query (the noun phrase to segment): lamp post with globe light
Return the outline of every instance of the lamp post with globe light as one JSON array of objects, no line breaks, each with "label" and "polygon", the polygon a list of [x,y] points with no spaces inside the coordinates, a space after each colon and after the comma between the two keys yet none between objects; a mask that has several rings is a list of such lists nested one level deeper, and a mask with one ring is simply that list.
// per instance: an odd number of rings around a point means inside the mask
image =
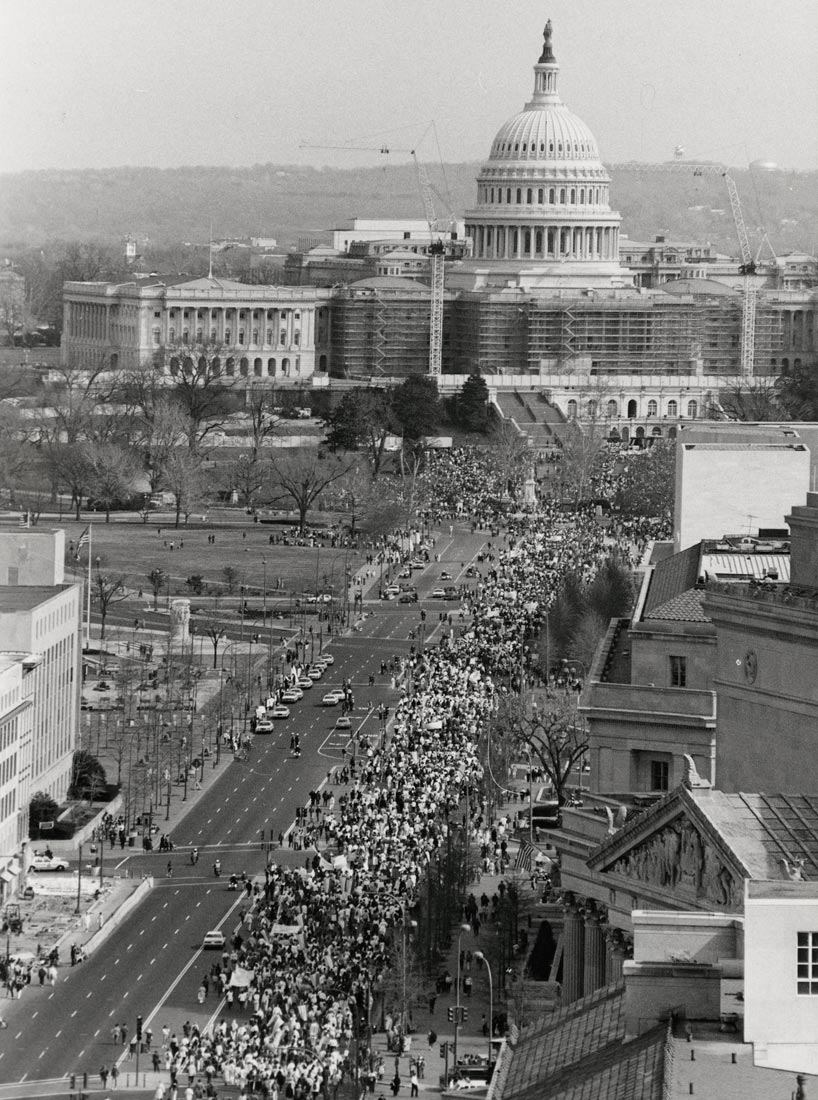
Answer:
[{"label": "lamp post with globe light", "polygon": [[493,981],[490,963],[482,951],[478,951],[473,952],[473,957],[481,962],[485,965],[489,981],[489,1017],[487,1066],[490,1073],[492,1060],[492,1041],[494,1024],[493,1003]]}]

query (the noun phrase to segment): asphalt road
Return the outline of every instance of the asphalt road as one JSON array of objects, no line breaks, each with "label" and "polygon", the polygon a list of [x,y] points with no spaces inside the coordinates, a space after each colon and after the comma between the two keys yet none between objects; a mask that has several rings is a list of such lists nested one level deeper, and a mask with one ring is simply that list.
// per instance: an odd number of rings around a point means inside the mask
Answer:
[{"label": "asphalt road", "polygon": [[[324,782],[331,767],[341,762],[350,732],[333,730],[340,708],[319,705],[325,690],[351,678],[355,700],[352,729],[377,734],[379,725],[371,707],[385,700],[393,707],[397,694],[390,686],[390,677],[378,674],[380,660],[409,650],[409,632],[420,624],[420,606],[374,601],[360,631],[333,641],[334,665],[291,711],[291,718],[276,722],[273,734],[256,736],[249,759],[232,764],[174,830],[173,877],[167,877],[168,854],[127,853],[124,859],[138,877],[145,869],[155,876],[156,885],[143,903],[87,961],[74,968],[63,965],[56,987],[34,985],[3,1013],[10,1027],[0,1032],[0,1082],[52,1078],[84,1070],[96,1075],[100,1066],[118,1060],[124,1051],[111,1035],[114,1025],[123,1021],[132,1033],[137,1014],[151,1027],[158,1042],[163,1024],[178,1032],[186,1019],[205,1025],[218,1006],[213,995],[200,1007],[196,993],[213,957],[200,949],[205,931],[221,927],[229,936],[237,924],[243,896],[226,890],[230,871],[262,874],[267,856],[262,840],[286,831],[293,822],[296,807],[305,805],[308,791]],[[427,613],[426,636],[430,641],[441,627],[437,608],[455,613],[458,605],[425,599],[447,568],[457,583],[461,568],[481,547],[482,536],[464,535],[453,542],[447,536],[438,540],[445,559],[412,576]],[[272,859],[301,862],[306,857],[285,847],[270,854]],[[302,757],[294,759],[288,749],[292,731],[300,733]],[[197,866],[190,864],[190,847],[197,846],[200,856]],[[213,860],[221,859],[222,878],[213,877]],[[369,673],[376,673],[376,686],[369,686]],[[149,1069],[149,1059],[144,1055],[140,1068]]]}]

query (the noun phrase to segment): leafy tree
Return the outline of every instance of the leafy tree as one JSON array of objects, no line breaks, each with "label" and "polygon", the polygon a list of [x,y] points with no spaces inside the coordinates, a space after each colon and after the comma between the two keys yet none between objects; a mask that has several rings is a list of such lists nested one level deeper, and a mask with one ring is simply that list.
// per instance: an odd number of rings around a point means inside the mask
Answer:
[{"label": "leafy tree", "polygon": [[29,804],[29,837],[35,840],[38,836],[40,823],[44,821],[55,821],[59,812],[58,804],[50,795],[43,791],[38,791],[33,794]]},{"label": "leafy tree", "polygon": [[479,372],[472,374],[466,379],[456,400],[455,407],[455,414],[457,423],[464,431],[484,433],[487,429],[489,424],[489,393],[487,384]]},{"label": "leafy tree", "polygon": [[415,441],[434,432],[441,414],[439,397],[436,380],[432,377],[424,376],[410,376],[393,391],[391,403],[393,412],[402,433],[406,439]]},{"label": "leafy tree", "polygon": [[158,611],[158,600],[160,592],[167,579],[165,571],[156,566],[147,576],[152,589],[154,598],[154,610]]},{"label": "leafy tree", "polygon": [[270,455],[273,483],[273,501],[289,500],[299,516],[299,531],[303,533],[308,512],[324,490],[344,477],[352,467],[352,463],[327,454],[319,450],[310,448],[301,452]]},{"label": "leafy tree", "polygon": [[193,574],[187,578],[185,584],[193,595],[198,596],[202,595],[206,587],[205,580],[201,574]]},{"label": "leafy tree", "polygon": [[614,559],[609,557],[601,565],[586,591],[586,600],[588,608],[600,616],[605,624],[605,630],[611,619],[626,616],[633,607],[634,589],[631,571]]},{"label": "leafy tree", "polygon": [[75,750],[73,757],[71,781],[68,793],[70,798],[93,801],[107,788],[107,778],[105,769],[96,756],[83,749]]},{"label": "leafy tree", "polygon": [[377,477],[380,471],[388,435],[396,430],[398,426],[387,395],[384,391],[375,389],[355,389],[347,392],[326,421],[329,429],[326,439],[327,446],[332,452],[349,451],[365,448],[368,452],[372,467],[373,477]]},{"label": "leafy tree", "polygon": [[125,575],[110,576],[98,569],[93,577],[91,588],[92,601],[99,607],[101,624],[100,639],[104,639],[107,615],[111,605],[122,601],[128,598],[128,592],[125,586]]}]

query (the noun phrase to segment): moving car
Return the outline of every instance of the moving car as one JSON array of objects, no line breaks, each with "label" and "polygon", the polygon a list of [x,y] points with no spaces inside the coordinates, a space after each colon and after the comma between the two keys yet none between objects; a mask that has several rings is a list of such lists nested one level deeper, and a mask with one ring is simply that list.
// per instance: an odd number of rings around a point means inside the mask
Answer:
[{"label": "moving car", "polygon": [[444,570],[440,574],[440,580],[451,580],[453,575],[449,572]]},{"label": "moving car", "polygon": [[211,930],[206,933],[203,939],[202,946],[203,949],[224,949],[226,940],[223,933],[218,930]]},{"label": "moving car", "polygon": [[325,652],[320,655],[320,660],[324,662],[328,665],[334,664],[335,659],[333,654],[330,652]]},{"label": "moving car", "polygon": [[254,733],[259,734],[273,733],[274,728],[273,721],[269,718],[261,718],[256,721]]},{"label": "moving car", "polygon": [[344,692],[340,689],[332,689],[323,696],[322,701],[322,705],[329,706],[333,706],[342,701],[344,697]]},{"label": "moving car", "polygon": [[52,871],[56,872],[69,870],[69,862],[63,858],[53,856],[42,853],[35,853],[30,863],[29,870],[35,872],[45,872]]},{"label": "moving car", "polygon": [[268,710],[268,717],[273,719],[286,718],[290,717],[290,711],[288,707],[280,703],[279,703]]},{"label": "moving car", "polygon": [[283,703],[294,703],[299,701],[303,696],[303,692],[295,688],[288,688],[283,692],[281,697]]},{"label": "moving car", "polygon": [[337,729],[351,729],[352,723],[350,717],[346,716],[342,716],[336,720],[334,728]]},{"label": "moving car", "polygon": [[397,600],[401,604],[418,603],[418,596],[416,592],[407,592],[402,593]]},{"label": "moving car", "polygon": [[445,599],[446,597],[445,592],[443,587],[438,586],[433,589],[431,594],[431,598],[436,599]]}]

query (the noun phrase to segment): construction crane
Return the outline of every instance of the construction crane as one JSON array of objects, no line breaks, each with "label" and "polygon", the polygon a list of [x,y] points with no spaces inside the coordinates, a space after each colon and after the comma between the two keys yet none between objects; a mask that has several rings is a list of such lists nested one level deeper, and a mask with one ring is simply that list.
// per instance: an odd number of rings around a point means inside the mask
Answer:
[{"label": "construction crane", "polygon": [[[415,149],[394,149],[385,144],[375,148],[356,146],[316,145],[301,143],[300,148],[328,149],[348,151],[375,152],[384,155],[399,153],[411,156],[414,164],[430,237],[429,251],[431,274],[429,361],[429,374],[436,378],[440,376],[442,367],[442,350],[445,247],[440,235],[439,223],[434,206],[433,191],[425,166],[418,156]],[[450,216],[448,224],[450,229],[453,220]]]},{"label": "construction crane", "polygon": [[716,163],[679,160],[683,153],[682,147],[677,147],[675,161],[658,164],[634,164],[634,168],[639,171],[657,172],[688,173],[698,176],[718,174],[725,180],[741,255],[740,272],[743,276],[742,325],[740,347],[740,369],[742,376],[751,377],[754,371],[755,332],[757,291],[751,279],[756,272],[758,256],[765,242],[770,245],[764,232],[758,254],[754,258],[750,245],[749,238],[740,200],[735,182],[726,166]]}]

